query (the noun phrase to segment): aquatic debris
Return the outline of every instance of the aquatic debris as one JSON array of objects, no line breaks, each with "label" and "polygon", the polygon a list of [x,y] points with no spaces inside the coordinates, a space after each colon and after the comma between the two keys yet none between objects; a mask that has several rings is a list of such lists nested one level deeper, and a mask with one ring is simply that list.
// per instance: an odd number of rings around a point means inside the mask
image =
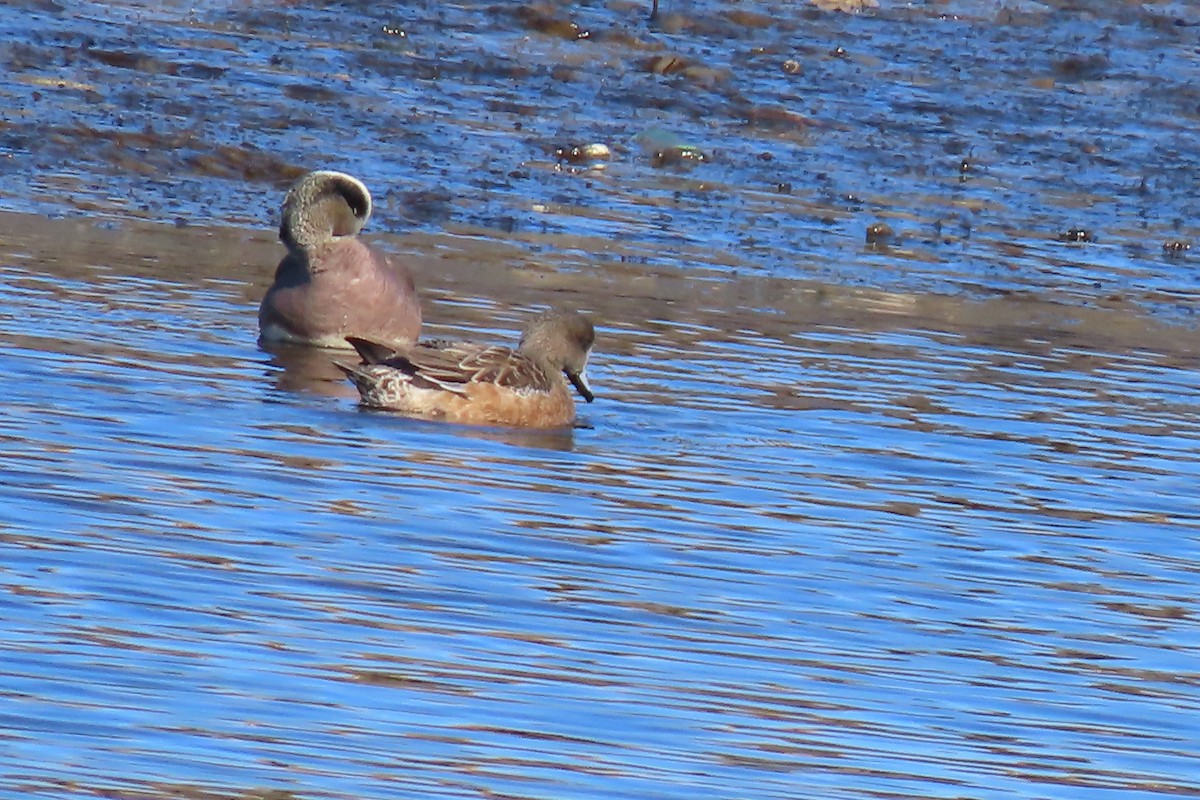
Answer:
[{"label": "aquatic debris", "polygon": [[590,143],[581,145],[566,145],[555,147],[553,153],[557,160],[575,166],[582,166],[593,169],[602,169],[606,166],[603,162],[612,157],[611,149],[603,143]]},{"label": "aquatic debris", "polygon": [[779,18],[768,14],[739,9],[731,9],[722,14],[730,22],[741,27],[763,29],[771,27],[779,22]]},{"label": "aquatic debris", "polygon": [[635,139],[647,154],[654,167],[686,165],[691,166],[713,160],[697,146],[682,141],[680,137],[661,128],[653,127],[638,135]]},{"label": "aquatic debris", "polygon": [[[697,22],[696,16],[672,11],[668,13],[659,14],[659,0],[652,0],[651,12],[648,17],[650,27],[671,35],[678,34],[686,30],[693,29]],[[675,6],[674,2],[668,5]]]},{"label": "aquatic debris", "polygon": [[277,156],[249,145],[243,147],[217,144],[208,151],[184,157],[182,161],[199,174],[226,178],[275,182],[292,179],[304,173],[301,168],[284,161]]},{"label": "aquatic debris", "polygon": [[1074,227],[1061,233],[1058,236],[1059,241],[1066,242],[1091,243],[1096,241],[1095,237],[1089,230]]},{"label": "aquatic debris", "polygon": [[343,95],[323,85],[314,83],[307,83],[303,84],[290,84],[283,87],[282,92],[287,98],[307,103],[327,103],[336,102],[342,99]]},{"label": "aquatic debris", "polygon": [[823,11],[831,11],[845,13],[860,13],[866,10],[879,8],[878,0],[811,0],[813,6]]},{"label": "aquatic debris", "polygon": [[775,130],[787,132],[802,131],[808,128],[811,122],[807,117],[778,105],[764,105],[762,106],[750,106],[742,111],[748,126],[753,128],[767,130]]},{"label": "aquatic debris", "polygon": [[1069,80],[1097,80],[1104,77],[1110,66],[1109,60],[1104,54],[1097,53],[1088,55],[1075,54],[1067,56],[1052,63],[1052,69],[1062,77]]},{"label": "aquatic debris", "polygon": [[1169,257],[1181,257],[1191,250],[1191,243],[1184,240],[1171,240],[1166,242],[1162,245],[1162,249],[1165,255]]},{"label": "aquatic debris", "polygon": [[895,233],[892,227],[884,222],[874,222],[866,228],[865,237],[866,242],[871,245],[880,245],[889,243],[895,238]]},{"label": "aquatic debris", "polygon": [[444,187],[436,187],[427,189],[417,189],[399,193],[399,203],[401,212],[407,219],[423,223],[442,223],[450,219],[453,213],[453,194]]},{"label": "aquatic debris", "polygon": [[696,83],[710,84],[729,79],[729,71],[721,70],[699,64],[683,56],[675,54],[658,54],[644,59],[639,62],[639,67],[642,71],[662,76],[678,75]]},{"label": "aquatic debris", "polygon": [[697,164],[712,160],[709,156],[697,149],[689,146],[681,146],[679,147],[669,147],[654,152],[651,156],[651,164],[656,167]]},{"label": "aquatic debris", "polygon": [[45,135],[48,141],[76,153],[85,150],[98,152],[106,160],[138,174],[176,174],[182,165],[195,174],[255,182],[289,182],[304,174],[305,170],[253,145],[237,146],[212,143],[197,137],[193,129],[168,129],[159,131],[148,125],[139,130],[117,130],[91,127],[81,122],[70,126],[46,128]]},{"label": "aquatic debris", "polygon": [[85,47],[81,50],[90,58],[107,66],[155,75],[163,75],[178,76],[197,79],[213,79],[225,75],[229,69],[198,63],[179,63],[168,61],[143,53],[118,50],[108,50],[89,47]]},{"label": "aquatic debris", "polygon": [[514,12],[515,17],[529,30],[567,40],[578,40],[591,38],[590,32],[571,20],[559,16],[552,10],[537,6],[522,6]]},{"label": "aquatic debris", "polygon": [[649,57],[640,63],[642,70],[650,73],[666,75],[684,71],[691,66],[691,62],[683,56],[672,54],[660,54]]}]

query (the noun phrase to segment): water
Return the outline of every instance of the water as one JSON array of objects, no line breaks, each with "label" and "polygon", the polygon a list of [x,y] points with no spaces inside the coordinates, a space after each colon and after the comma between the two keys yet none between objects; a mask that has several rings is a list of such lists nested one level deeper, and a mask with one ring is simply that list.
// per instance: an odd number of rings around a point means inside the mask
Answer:
[{"label": "water", "polygon": [[[0,431],[0,794],[13,797],[226,798],[520,797],[525,798],[1150,798],[1200,795],[1197,445],[1200,435],[1193,257],[1162,250],[1193,234],[1195,10],[1181,4],[937,4],[848,17],[796,4],[674,2],[648,27],[643,4],[481,5],[28,4],[1,8],[4,109],[0,122],[0,368],[7,377]],[[380,201],[371,236],[414,267],[432,334],[510,340],[530,307],[563,301],[592,313],[599,335],[591,376],[598,396],[572,431],[526,432],[441,426],[362,410],[321,353],[265,352],[255,344],[255,309],[280,255],[273,215],[293,172],[323,165],[361,174]],[[659,167],[637,137],[653,128],[712,159]],[[614,149],[602,171],[557,162],[554,147],[597,141]],[[638,65],[662,53],[687,58],[697,69],[657,76]],[[882,220],[896,239],[871,247],[863,231]],[[570,20],[593,35],[584,41],[559,36]],[[1097,241],[1059,241],[1073,227]]]}]

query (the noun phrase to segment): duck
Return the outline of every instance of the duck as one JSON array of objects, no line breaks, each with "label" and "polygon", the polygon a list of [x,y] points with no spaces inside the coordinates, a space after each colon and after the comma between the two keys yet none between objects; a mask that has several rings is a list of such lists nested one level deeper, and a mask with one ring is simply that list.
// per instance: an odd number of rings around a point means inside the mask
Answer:
[{"label": "duck", "polygon": [[290,343],[349,350],[348,335],[388,342],[416,341],[423,319],[414,280],[408,268],[391,256],[357,238],[373,211],[371,194],[362,180],[342,172],[322,169],[304,174],[289,190],[283,200],[279,238],[288,251],[277,266],[273,283],[263,298],[258,315],[261,343]]},{"label": "duck", "polygon": [[363,406],[401,412],[412,417],[462,424],[530,428],[570,427],[577,417],[571,387],[589,404],[595,399],[585,372],[595,337],[593,323],[577,311],[554,307],[536,314],[527,323],[517,347],[439,340],[430,340],[399,347],[363,337],[346,337],[362,359],[362,364],[334,362],[358,388]]}]

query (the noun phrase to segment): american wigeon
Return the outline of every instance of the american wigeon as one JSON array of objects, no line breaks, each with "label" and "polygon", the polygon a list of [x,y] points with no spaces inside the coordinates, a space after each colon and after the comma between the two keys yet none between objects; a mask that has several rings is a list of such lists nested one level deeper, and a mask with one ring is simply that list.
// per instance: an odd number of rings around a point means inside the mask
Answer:
[{"label": "american wigeon", "polygon": [[359,336],[383,341],[416,340],[420,331],[421,313],[413,279],[406,267],[356,237],[372,213],[372,199],[364,183],[349,175],[332,171],[314,171],[300,178],[288,191],[283,204],[279,238],[289,251],[277,267],[274,282],[264,297],[259,312],[260,336],[265,342],[291,342],[327,347],[348,348],[346,336]]},{"label": "american wigeon", "polygon": [[595,399],[586,379],[586,365],[594,340],[594,328],[588,319],[573,311],[554,309],[537,314],[526,327],[517,348],[442,341],[423,342],[399,348],[360,337],[348,337],[364,362],[357,365],[337,363],[357,387],[365,406],[399,411],[415,416],[465,424],[550,428],[570,425],[575,419],[575,407],[568,381],[588,403]]}]

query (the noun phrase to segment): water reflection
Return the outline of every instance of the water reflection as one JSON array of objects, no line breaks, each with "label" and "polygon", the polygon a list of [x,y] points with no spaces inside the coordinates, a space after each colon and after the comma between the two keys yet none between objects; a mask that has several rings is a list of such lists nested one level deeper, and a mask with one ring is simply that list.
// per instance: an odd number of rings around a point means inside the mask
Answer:
[{"label": "water reflection", "polygon": [[270,358],[268,375],[278,389],[290,392],[303,392],[332,397],[356,399],[359,393],[334,364],[336,358],[346,359],[354,357],[351,352],[292,345],[259,342]]}]

